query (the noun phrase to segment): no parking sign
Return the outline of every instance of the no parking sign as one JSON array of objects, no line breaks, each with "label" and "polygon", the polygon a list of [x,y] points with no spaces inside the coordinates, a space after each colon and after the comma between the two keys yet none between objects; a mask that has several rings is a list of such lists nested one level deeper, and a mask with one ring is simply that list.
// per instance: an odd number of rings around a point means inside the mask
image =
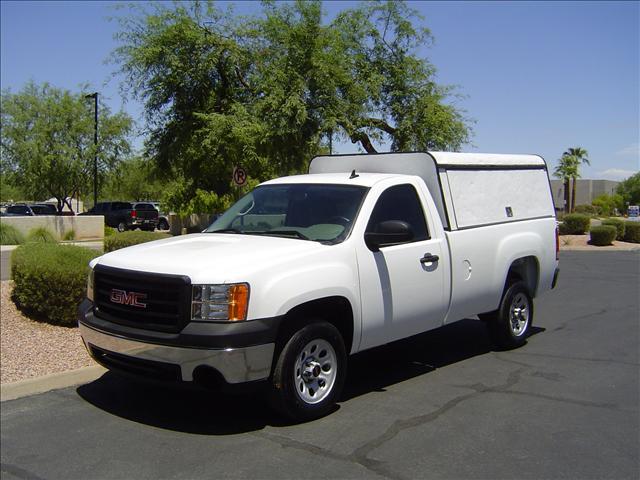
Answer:
[{"label": "no parking sign", "polygon": [[238,186],[242,186],[246,184],[248,176],[246,170],[243,168],[238,166],[234,168],[233,173],[233,180],[234,184]]}]

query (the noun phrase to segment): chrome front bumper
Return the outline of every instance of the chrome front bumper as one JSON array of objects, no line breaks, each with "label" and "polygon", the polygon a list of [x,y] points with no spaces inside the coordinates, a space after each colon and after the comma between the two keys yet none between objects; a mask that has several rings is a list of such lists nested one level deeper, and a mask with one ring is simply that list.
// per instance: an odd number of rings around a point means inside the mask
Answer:
[{"label": "chrome front bumper", "polygon": [[86,347],[91,352],[89,345],[114,353],[131,357],[137,359],[176,365],[180,366],[182,381],[193,381],[193,373],[196,368],[202,366],[212,367],[222,375],[227,383],[234,384],[265,379],[270,375],[271,365],[275,346],[273,343],[241,348],[214,349],[186,348],[146,343],[115,336],[87,326],[80,322],[79,326],[80,332]]}]

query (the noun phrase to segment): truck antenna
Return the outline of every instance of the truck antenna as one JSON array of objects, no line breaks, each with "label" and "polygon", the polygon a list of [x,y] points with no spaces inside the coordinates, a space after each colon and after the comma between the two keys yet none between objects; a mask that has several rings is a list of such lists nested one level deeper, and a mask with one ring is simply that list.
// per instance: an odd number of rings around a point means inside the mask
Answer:
[{"label": "truck antenna", "polygon": [[349,178],[349,179],[353,179],[359,177],[358,173],[357,175],[355,169],[353,169]]}]

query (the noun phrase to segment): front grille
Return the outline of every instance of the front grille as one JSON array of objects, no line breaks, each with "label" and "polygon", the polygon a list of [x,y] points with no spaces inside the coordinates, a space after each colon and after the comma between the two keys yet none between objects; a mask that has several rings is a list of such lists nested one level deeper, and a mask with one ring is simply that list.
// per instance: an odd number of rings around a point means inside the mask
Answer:
[{"label": "front grille", "polygon": [[[179,332],[189,322],[191,294],[191,285],[189,277],[185,276],[140,272],[97,265],[95,269],[95,315],[108,321],[138,328],[168,332]],[[135,294],[139,294],[134,302],[130,301]],[[130,303],[144,304],[144,308]],[[111,299],[120,297],[120,303]]]}]

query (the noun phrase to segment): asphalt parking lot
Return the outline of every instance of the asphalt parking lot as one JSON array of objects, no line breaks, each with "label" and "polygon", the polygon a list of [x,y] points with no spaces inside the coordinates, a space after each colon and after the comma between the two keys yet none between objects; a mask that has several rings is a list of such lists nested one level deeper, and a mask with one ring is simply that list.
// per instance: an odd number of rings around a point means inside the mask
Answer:
[{"label": "asphalt parking lot", "polygon": [[535,332],[524,347],[510,352],[493,352],[481,321],[467,320],[414,338],[358,355],[351,360],[347,389],[337,410],[326,418],[300,425],[287,424],[269,411],[257,395],[234,396],[170,390],[133,384],[108,373],[92,383],[1,403],[2,479],[291,478],[438,478],[461,479],[516,478],[521,479],[592,478],[637,479],[639,475],[639,323],[640,252],[562,252],[559,287],[536,301]]}]

